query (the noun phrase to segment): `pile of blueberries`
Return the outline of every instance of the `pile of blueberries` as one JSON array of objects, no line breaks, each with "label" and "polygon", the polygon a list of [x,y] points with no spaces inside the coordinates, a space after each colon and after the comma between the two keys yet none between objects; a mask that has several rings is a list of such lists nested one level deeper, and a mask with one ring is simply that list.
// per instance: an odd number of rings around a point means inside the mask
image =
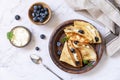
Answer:
[{"label": "pile of blueberries", "polygon": [[41,22],[41,23],[45,21],[48,17],[49,14],[48,9],[49,8],[46,8],[41,5],[34,5],[33,8],[32,17],[33,21],[37,22]]}]

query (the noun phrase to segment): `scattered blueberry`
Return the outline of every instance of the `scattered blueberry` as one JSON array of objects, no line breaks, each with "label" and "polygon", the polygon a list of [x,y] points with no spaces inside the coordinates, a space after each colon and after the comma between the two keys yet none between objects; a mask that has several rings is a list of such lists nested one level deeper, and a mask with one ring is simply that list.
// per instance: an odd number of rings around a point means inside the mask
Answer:
[{"label": "scattered blueberry", "polygon": [[61,46],[61,42],[57,42],[57,46],[60,47]]},{"label": "scattered blueberry", "polygon": [[38,47],[34,48],[38,51],[41,49]]},{"label": "scattered blueberry", "polygon": [[100,41],[99,40],[99,38],[97,37],[95,37],[96,42]]},{"label": "scattered blueberry", "polygon": [[82,30],[77,31],[82,34],[84,34],[84,31]]},{"label": "scattered blueberry", "polygon": [[20,20],[20,16],[18,15],[16,15],[15,18],[16,20]]},{"label": "scattered blueberry", "polygon": [[61,50],[58,50],[57,53],[58,56],[62,55],[61,54]]},{"label": "scattered blueberry", "polygon": [[75,53],[75,49],[73,48],[72,48],[69,50],[73,53]]},{"label": "scattered blueberry", "polygon": [[41,39],[45,39],[47,37],[43,34],[41,34],[40,37]]},{"label": "scattered blueberry", "polygon": [[73,41],[75,42],[73,43],[77,45],[79,42],[80,41]]}]

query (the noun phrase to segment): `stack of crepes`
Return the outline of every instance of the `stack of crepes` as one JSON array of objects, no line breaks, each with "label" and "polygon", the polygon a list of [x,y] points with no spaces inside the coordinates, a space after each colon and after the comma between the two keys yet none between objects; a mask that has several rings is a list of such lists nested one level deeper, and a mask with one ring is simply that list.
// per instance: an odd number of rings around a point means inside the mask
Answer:
[{"label": "stack of crepes", "polygon": [[93,61],[97,61],[97,55],[94,49],[91,44],[98,44],[102,42],[101,38],[99,33],[94,26],[87,22],[83,21],[74,21],[73,25],[69,25],[65,27],[64,31],[66,35],[67,38],[69,38],[64,44],[64,46],[62,50],[62,53],[60,57],[60,61],[61,61],[73,66],[74,67],[83,67],[84,64],[83,63],[84,60],[86,60],[90,62]]}]

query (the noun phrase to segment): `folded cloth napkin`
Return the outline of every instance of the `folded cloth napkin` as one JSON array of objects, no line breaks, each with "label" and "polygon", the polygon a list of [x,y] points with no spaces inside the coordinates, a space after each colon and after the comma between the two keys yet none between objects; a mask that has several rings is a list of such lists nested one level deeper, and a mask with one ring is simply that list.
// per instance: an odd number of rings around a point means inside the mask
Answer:
[{"label": "folded cloth napkin", "polygon": [[85,16],[90,18],[109,29],[109,31],[106,35],[105,37],[106,41],[106,49],[108,56],[111,56],[116,53],[120,50],[120,42],[119,44],[120,38],[120,34],[119,36],[120,28],[120,10],[119,12],[120,8],[120,0],[65,0],[75,11],[80,13],[81,14],[85,15]]}]

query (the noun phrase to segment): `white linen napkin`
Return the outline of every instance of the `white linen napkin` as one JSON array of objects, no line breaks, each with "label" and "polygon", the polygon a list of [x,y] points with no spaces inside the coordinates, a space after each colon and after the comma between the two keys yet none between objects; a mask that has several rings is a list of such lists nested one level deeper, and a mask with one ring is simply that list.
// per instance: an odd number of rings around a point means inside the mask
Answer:
[{"label": "white linen napkin", "polygon": [[[120,50],[120,43],[118,43],[120,40],[120,36],[116,36],[112,34],[112,35],[110,34],[111,32],[115,34],[117,33],[118,35],[120,31],[117,30],[120,28],[118,28],[120,25],[120,12],[117,7],[120,7],[120,1],[118,0],[113,1],[115,0],[66,0],[66,1],[75,11],[88,17],[93,19],[100,24],[103,24],[106,28],[110,29],[109,30],[108,34],[106,36],[107,39],[106,41],[110,41],[105,43],[108,43],[106,44],[106,48],[108,56],[112,56],[114,54],[119,50]],[[117,28],[116,30],[116,26],[117,24]],[[111,36],[107,36],[108,35],[109,35]],[[113,38],[115,39],[112,39]]]}]

